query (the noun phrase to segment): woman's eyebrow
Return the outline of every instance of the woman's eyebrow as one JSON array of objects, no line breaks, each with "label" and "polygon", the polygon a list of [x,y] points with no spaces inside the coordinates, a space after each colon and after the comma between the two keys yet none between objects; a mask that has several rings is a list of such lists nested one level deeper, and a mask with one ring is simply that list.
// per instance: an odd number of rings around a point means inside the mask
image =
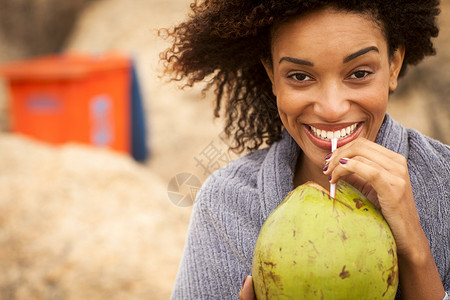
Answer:
[{"label": "woman's eyebrow", "polygon": [[279,64],[283,61],[287,61],[292,63],[297,64],[309,66],[314,66],[314,64],[312,62],[305,60],[295,58],[286,56],[280,59]]},{"label": "woman's eyebrow", "polygon": [[[379,52],[378,48],[374,46],[370,46],[357,51],[358,52],[353,53],[349,55],[343,59],[343,63],[346,63],[354,59],[371,51],[375,51],[379,53]],[[279,64],[283,61],[287,61],[296,64],[310,66],[314,66],[314,65],[311,61],[296,58],[285,56],[280,59]]]},{"label": "woman's eyebrow", "polygon": [[379,52],[378,48],[374,46],[370,46],[362,49],[354,53],[349,55],[343,59],[343,63],[346,63],[362,55],[366,54],[366,53],[371,51],[375,51],[379,53]]}]

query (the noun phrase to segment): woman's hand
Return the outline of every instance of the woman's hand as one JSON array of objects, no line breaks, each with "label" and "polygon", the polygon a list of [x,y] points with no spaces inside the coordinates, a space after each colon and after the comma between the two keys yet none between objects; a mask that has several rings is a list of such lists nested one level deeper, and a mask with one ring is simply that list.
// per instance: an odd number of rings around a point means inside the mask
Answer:
[{"label": "woman's hand", "polygon": [[239,299],[242,300],[252,300],[256,299],[253,288],[252,277],[253,276],[246,276],[244,280],[243,280],[241,292],[240,290],[239,295]]},{"label": "woman's hand", "polygon": [[364,138],[359,138],[335,150],[329,160],[325,161],[329,167],[324,173],[331,177],[330,183],[336,183],[339,179],[343,179],[357,188],[375,205],[379,208],[390,227],[396,241],[399,261],[400,279],[403,299],[442,299],[445,293],[425,235],[421,226],[412,191],[406,159],[400,155]]},{"label": "woman's hand", "polygon": [[325,174],[332,176],[331,183],[336,183],[338,179],[342,178],[357,188],[364,194],[380,209],[387,222],[388,222],[395,237],[399,253],[406,254],[416,247],[416,241],[411,240],[411,232],[416,231],[420,226],[419,217],[416,209],[408,172],[406,161],[404,157],[364,138],[360,138],[337,149],[328,161],[329,166]]}]

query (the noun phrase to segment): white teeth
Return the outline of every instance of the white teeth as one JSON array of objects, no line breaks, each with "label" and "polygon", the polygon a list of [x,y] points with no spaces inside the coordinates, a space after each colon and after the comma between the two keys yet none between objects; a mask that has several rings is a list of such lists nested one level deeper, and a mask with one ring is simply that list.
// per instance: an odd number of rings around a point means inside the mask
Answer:
[{"label": "white teeth", "polygon": [[337,139],[342,139],[347,137],[353,133],[354,133],[357,127],[358,127],[358,123],[356,123],[352,125],[337,131],[329,131],[318,129],[310,125],[310,129],[313,134],[318,137],[324,140],[331,140],[333,137]]}]

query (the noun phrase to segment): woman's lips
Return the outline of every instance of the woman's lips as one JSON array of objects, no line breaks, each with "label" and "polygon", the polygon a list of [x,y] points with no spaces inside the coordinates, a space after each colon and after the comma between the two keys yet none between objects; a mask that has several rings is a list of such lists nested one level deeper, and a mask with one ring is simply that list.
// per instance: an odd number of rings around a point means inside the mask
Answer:
[{"label": "woman's lips", "polygon": [[352,141],[357,138],[361,131],[364,123],[355,123],[346,126],[342,126],[341,128],[333,130],[322,130],[318,125],[317,127],[310,125],[304,125],[304,128],[308,136],[313,143],[317,146],[324,149],[331,149],[331,138],[338,138],[337,147],[340,147]]}]

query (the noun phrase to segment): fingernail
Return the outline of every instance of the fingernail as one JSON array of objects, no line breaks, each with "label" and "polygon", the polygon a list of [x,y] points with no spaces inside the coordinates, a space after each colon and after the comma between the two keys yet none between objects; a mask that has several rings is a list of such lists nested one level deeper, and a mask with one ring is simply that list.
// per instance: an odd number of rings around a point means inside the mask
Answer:
[{"label": "fingernail", "polygon": [[246,281],[248,276],[247,276],[243,279],[242,284],[242,289],[244,286]]},{"label": "fingernail", "polygon": [[332,154],[331,152],[325,156],[325,160],[327,160],[331,158]]},{"label": "fingernail", "polygon": [[342,164],[346,164],[348,161],[348,159],[343,158],[339,160],[339,163]]},{"label": "fingernail", "polygon": [[330,181],[332,180],[332,176],[331,174],[328,178],[329,182]]},{"label": "fingernail", "polygon": [[323,168],[323,172],[326,172],[328,170],[329,164],[326,164]]}]

